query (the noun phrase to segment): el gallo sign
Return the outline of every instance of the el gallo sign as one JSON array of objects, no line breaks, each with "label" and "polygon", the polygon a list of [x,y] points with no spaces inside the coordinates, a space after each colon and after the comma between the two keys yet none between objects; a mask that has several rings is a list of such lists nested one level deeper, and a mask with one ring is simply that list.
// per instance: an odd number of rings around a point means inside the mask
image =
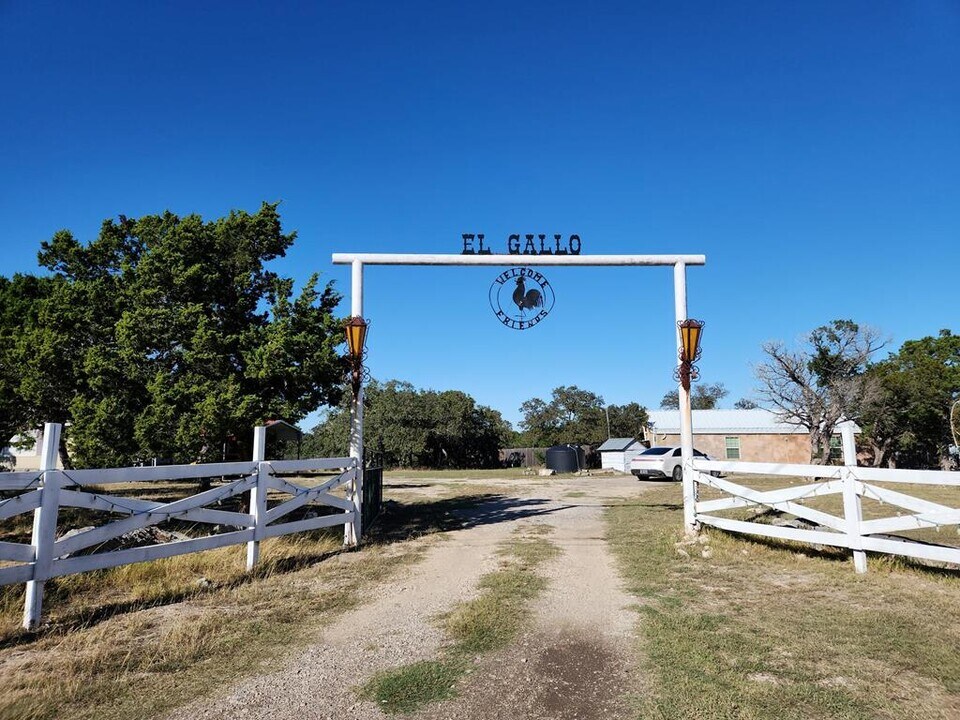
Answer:
[{"label": "el gallo sign", "polygon": [[[507,240],[507,254],[514,255],[579,255],[581,251],[581,240],[579,235],[571,234],[565,238],[560,234],[554,234],[550,238],[545,234],[510,234]],[[492,249],[485,245],[485,235],[464,233],[462,236],[463,246],[461,254],[468,255],[476,254],[483,255],[493,255]]]}]

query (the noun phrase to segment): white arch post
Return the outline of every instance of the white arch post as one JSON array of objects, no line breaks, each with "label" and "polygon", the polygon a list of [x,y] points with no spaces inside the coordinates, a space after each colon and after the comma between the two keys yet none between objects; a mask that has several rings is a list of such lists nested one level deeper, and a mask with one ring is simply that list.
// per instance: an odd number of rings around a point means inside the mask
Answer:
[{"label": "white arch post", "polygon": [[[426,254],[336,253],[331,257],[334,264],[348,264],[352,266],[351,311],[353,316],[363,316],[363,265],[483,266],[672,266],[674,270],[675,312],[677,324],[687,316],[686,267],[706,265],[705,255],[596,255],[564,254],[542,255],[509,254]],[[689,393],[680,383],[679,388],[679,400],[681,420],[681,441],[683,468],[684,525],[688,532],[696,531],[695,513],[696,487],[693,476],[692,416]],[[360,472],[352,491],[356,518],[353,525],[346,528],[344,541],[348,544],[359,543],[361,529],[363,452],[363,392],[362,387],[353,400],[351,415],[350,456],[358,460]],[[681,345],[679,327],[675,327],[677,343],[676,356],[678,364]]]},{"label": "white arch post", "polygon": [[[689,534],[697,531],[695,508],[697,497],[697,485],[694,481],[694,471],[692,466],[693,454],[693,446],[692,413],[690,393],[681,380],[678,384],[678,405],[680,413],[681,445],[682,465],[683,469],[682,486],[685,531]],[[678,261],[674,266],[675,307],[677,348],[677,366],[679,371],[681,364],[682,339],[679,324],[687,318],[686,264]]]},{"label": "white arch post", "polygon": [[[344,526],[344,545],[359,545],[362,532],[362,496],[365,465],[364,463],[363,406],[364,389],[361,383],[352,399],[349,444],[349,456],[357,460],[355,480],[350,484],[350,494],[354,509],[354,522]],[[351,278],[351,315],[355,317],[363,317],[363,262],[355,258],[350,263],[352,267]]]}]

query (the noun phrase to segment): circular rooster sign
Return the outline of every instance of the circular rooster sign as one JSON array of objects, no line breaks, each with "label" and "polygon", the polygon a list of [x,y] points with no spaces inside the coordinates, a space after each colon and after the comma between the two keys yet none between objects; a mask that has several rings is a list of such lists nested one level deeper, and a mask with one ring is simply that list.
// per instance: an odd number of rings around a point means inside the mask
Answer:
[{"label": "circular rooster sign", "polygon": [[528,267],[513,267],[499,274],[489,289],[490,304],[499,321],[509,328],[520,330],[528,329],[536,325],[552,310],[555,299],[553,289],[542,273]]}]

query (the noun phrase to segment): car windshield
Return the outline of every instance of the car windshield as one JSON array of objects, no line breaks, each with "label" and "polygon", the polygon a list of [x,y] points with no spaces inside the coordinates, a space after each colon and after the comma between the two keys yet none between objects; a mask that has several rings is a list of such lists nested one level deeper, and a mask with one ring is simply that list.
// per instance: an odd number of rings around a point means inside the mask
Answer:
[{"label": "car windshield", "polygon": [[641,455],[645,456],[656,455],[663,455],[669,452],[672,449],[669,447],[653,447],[655,448],[650,448],[644,451]]}]

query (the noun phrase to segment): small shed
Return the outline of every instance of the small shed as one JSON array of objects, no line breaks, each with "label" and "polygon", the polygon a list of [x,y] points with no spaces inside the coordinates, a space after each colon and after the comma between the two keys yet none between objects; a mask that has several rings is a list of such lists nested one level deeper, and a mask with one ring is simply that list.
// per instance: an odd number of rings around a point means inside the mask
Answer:
[{"label": "small shed", "polygon": [[606,441],[598,448],[601,458],[601,469],[613,469],[619,472],[628,473],[631,459],[646,449],[636,438],[611,438]]},{"label": "small shed", "polygon": [[300,459],[303,433],[298,426],[279,419],[271,419],[264,423],[269,437],[286,445],[288,455],[296,450],[296,459]]}]

